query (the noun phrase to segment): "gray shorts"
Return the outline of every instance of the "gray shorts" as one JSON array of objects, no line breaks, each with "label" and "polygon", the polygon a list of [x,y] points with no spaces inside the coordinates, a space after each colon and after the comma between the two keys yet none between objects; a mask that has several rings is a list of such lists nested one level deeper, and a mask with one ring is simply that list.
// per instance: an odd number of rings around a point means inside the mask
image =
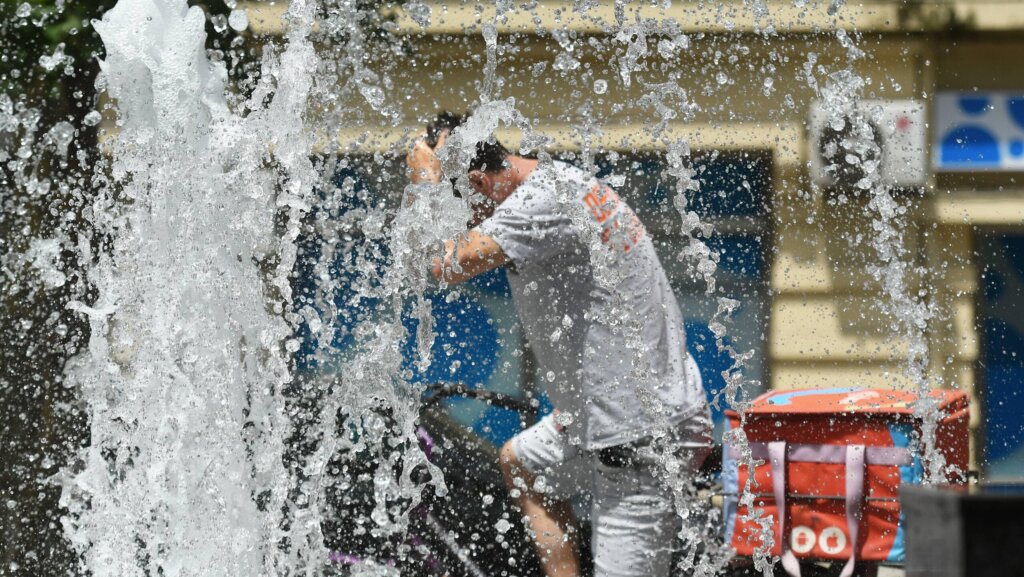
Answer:
[{"label": "gray shorts", "polygon": [[[570,444],[567,436],[557,429],[551,414],[512,439],[512,448],[517,458],[537,479],[538,489],[565,496],[577,491],[589,489],[592,498],[591,519],[595,577],[664,577],[669,574],[675,535],[679,526],[679,518],[675,513],[672,492],[657,476],[654,463],[641,463],[637,466],[611,467],[602,464],[595,454],[582,451],[579,446]],[[678,433],[680,448],[673,452],[682,459],[681,476],[692,475],[700,466],[710,451],[712,423],[703,414],[680,423]]]}]

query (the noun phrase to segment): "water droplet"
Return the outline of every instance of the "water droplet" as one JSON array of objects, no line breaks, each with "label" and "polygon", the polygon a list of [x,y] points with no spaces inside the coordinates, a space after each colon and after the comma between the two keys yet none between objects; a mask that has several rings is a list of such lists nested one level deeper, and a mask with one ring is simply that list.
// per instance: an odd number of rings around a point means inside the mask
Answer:
[{"label": "water droplet", "polygon": [[572,413],[563,411],[559,411],[555,418],[556,423],[562,427],[567,427],[571,425],[574,421],[574,417]]},{"label": "water droplet", "polygon": [[720,85],[724,85],[729,82],[729,77],[723,72],[719,71],[716,75],[716,82]]},{"label": "water droplet", "polygon": [[227,19],[224,15],[219,14],[211,16],[210,21],[213,26],[215,31],[219,33],[223,33],[227,28]]},{"label": "water droplet", "polygon": [[384,104],[385,98],[385,93],[380,87],[367,84],[360,84],[359,90],[366,100],[374,109],[379,111]]},{"label": "water droplet", "polygon": [[495,529],[501,534],[506,533],[511,527],[511,523],[506,519],[499,519],[495,525]]},{"label": "water droplet", "polygon": [[535,480],[533,488],[535,492],[543,494],[549,492],[550,487],[549,486],[546,479],[543,475],[538,475]]},{"label": "water droplet", "polygon": [[672,40],[664,39],[659,41],[657,47],[659,54],[664,58],[668,59],[674,56],[677,46]]},{"label": "water droplet", "polygon": [[607,81],[603,79],[594,80],[593,89],[596,94],[605,94],[607,91]]},{"label": "water droplet", "polygon": [[66,57],[64,53],[64,44],[60,42],[55,49],[52,55],[42,55],[39,59],[39,64],[48,72],[52,71],[65,61]]},{"label": "water droplet", "polygon": [[556,57],[553,67],[556,70],[567,72],[574,70],[580,67],[580,62],[576,59],[567,51],[565,52],[560,52]]},{"label": "water droplet", "polygon": [[18,8],[16,12],[17,17],[22,18],[27,18],[31,14],[32,8],[28,2],[23,2]]},{"label": "water droplet", "polygon": [[75,129],[71,124],[65,121],[62,121],[55,124],[48,133],[53,142],[56,146],[59,154],[62,156],[67,153],[67,149],[74,137]]},{"label": "water droplet", "polygon": [[554,381],[556,377],[555,373],[552,371],[548,371],[545,376],[546,380],[549,382],[554,382]]},{"label": "water droplet", "polygon": [[241,32],[247,29],[249,23],[247,13],[245,10],[236,10],[231,11],[228,18],[228,23],[231,28],[237,32]]}]

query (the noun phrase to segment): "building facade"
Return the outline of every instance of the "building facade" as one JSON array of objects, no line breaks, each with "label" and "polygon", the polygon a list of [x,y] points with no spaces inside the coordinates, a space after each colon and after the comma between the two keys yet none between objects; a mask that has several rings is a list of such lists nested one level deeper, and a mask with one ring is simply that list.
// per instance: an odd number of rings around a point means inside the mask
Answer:
[{"label": "building facade", "polygon": [[[827,3],[769,2],[763,4],[615,3],[531,2],[499,14],[494,6],[427,1],[394,13],[387,27],[404,45],[394,55],[367,55],[364,64],[390,104],[385,114],[367,98],[346,99],[336,110],[312,112],[343,118],[330,146],[349,155],[395,154],[437,109],[466,110],[482,99],[511,98],[533,131],[549,138],[549,149],[583,163],[594,161],[619,186],[654,234],[688,317],[691,342],[712,380],[732,363],[718,351],[708,327],[721,295],[741,301],[728,330],[735,350],[753,352],[745,370],[750,389],[860,386],[886,388],[919,386],[906,361],[923,347],[923,381],[933,387],[957,387],[972,394],[975,460],[991,478],[1024,474],[1024,401],[1017,391],[1024,372],[1024,293],[1015,281],[1024,278],[1024,170],[1012,161],[1024,152],[1024,126],[1010,127],[1017,95],[1024,99],[1024,45],[1024,3],[952,1],[944,2],[879,2],[844,6],[831,15]],[[920,102],[924,109],[921,141],[905,151],[922,162],[924,182],[892,193],[897,213],[885,218],[866,192],[816,184],[812,156],[822,152],[808,130],[813,104],[857,82],[864,100]],[[710,297],[676,257],[684,243],[672,180],[666,177],[666,146],[685,141],[700,190],[689,193],[690,207],[717,230],[710,245],[720,253],[717,291]],[[280,34],[285,3],[248,5],[251,34]],[[924,303],[931,317],[922,317],[917,340],[893,320],[893,305]],[[520,375],[527,370],[519,357],[501,352],[494,366]],[[1010,126],[990,142],[962,126],[974,124]],[[521,130],[506,127],[497,136],[510,145],[522,139]],[[879,241],[879,221],[888,218],[897,236]],[[483,307],[501,307],[501,289],[495,289]],[[885,270],[887,246],[903,266]],[[901,294],[892,294],[894,274],[903,281]]]}]

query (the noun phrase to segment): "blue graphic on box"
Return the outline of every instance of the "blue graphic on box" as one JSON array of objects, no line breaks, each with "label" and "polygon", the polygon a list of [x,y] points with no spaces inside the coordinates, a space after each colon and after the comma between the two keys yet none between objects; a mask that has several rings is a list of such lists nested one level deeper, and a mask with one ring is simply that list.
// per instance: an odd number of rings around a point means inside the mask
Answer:
[{"label": "blue graphic on box", "polygon": [[792,399],[801,397],[837,394],[851,393],[859,389],[855,387],[840,387],[838,388],[822,389],[800,390],[778,394],[769,399],[768,403],[774,405],[788,405],[792,404]]},{"label": "blue graphic on box", "polygon": [[1024,170],[1024,93],[994,91],[990,92],[939,92],[935,98],[933,164],[936,169],[944,171],[973,170],[1017,171]]},{"label": "blue graphic on box", "polygon": [[[901,486],[920,484],[924,481],[924,468],[919,454],[914,450],[911,464],[899,467]],[[905,515],[901,506],[896,536],[888,557],[887,561],[895,563],[901,563],[905,561]],[[908,423],[894,423],[889,425],[894,447],[912,448],[913,429]]]}]

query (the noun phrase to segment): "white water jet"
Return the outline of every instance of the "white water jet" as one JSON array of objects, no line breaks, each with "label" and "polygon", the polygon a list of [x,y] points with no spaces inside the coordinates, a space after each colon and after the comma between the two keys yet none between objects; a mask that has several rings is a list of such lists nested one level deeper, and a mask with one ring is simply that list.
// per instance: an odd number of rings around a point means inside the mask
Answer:
[{"label": "white water jet", "polygon": [[[63,474],[66,534],[93,576],[291,574],[306,541],[292,529],[292,560],[285,563],[279,546],[289,478],[282,459],[288,423],[281,388],[291,378],[282,344],[293,332],[282,316],[290,298],[287,275],[294,260],[294,237],[314,175],[302,124],[315,56],[306,39],[312,10],[297,1],[290,8],[297,21],[281,59],[266,58],[261,82],[244,118],[229,110],[224,100],[226,69],[205,57],[205,14],[182,0],[123,0],[94,24],[107,47],[100,81],[117,104],[119,131],[110,146],[110,180],[102,182],[88,212],[96,236],[78,247],[99,297],[93,306],[73,302],[73,308],[88,316],[91,329],[89,350],[68,368],[90,415],[91,443],[81,453],[79,466]],[[280,204],[288,208],[288,229],[283,240],[275,236],[272,223]],[[275,256],[280,264],[275,271],[267,262]]]}]

